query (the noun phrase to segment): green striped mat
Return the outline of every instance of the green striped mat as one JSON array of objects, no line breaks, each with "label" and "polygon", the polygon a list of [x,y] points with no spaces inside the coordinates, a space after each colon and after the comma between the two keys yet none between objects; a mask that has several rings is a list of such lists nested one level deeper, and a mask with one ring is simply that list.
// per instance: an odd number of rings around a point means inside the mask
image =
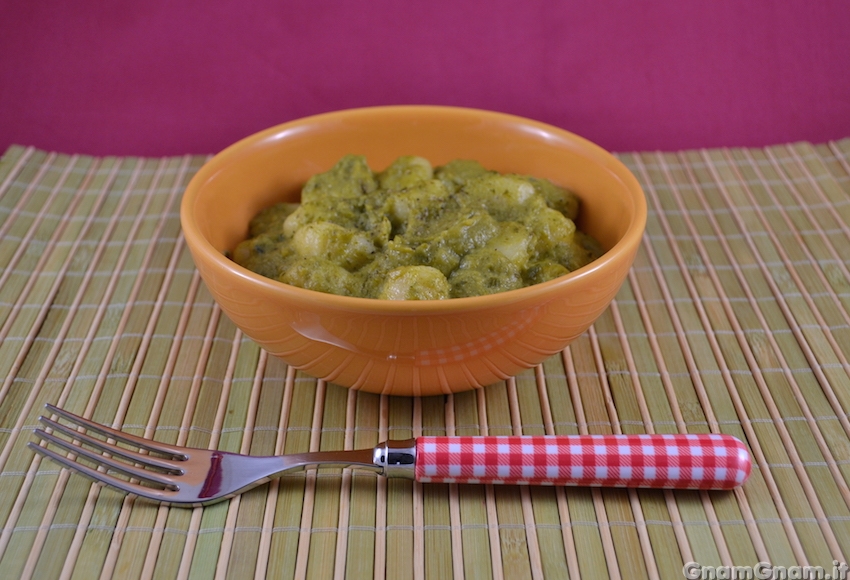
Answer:
[{"label": "green striped mat", "polygon": [[[266,355],[219,311],[198,276],[180,233],[178,209],[182,190],[206,157],[130,158],[67,156],[14,145],[0,163],[0,578],[389,578],[681,578],[689,561],[721,573],[724,566],[821,566],[829,574],[850,555],[850,139],[821,145],[798,143],[759,149],[727,149],[618,155],[645,187],[650,210],[644,243],[626,283],[612,305],[590,330],[564,352],[509,381],[453,396],[413,399],[359,393],[309,377]],[[336,469],[286,476],[224,503],[197,509],[167,508],[101,488],[26,449],[44,402],[159,440],[254,454],[373,446],[379,439],[427,434],[524,434],[724,432],[747,441],[754,460],[753,477],[735,492],[536,488],[418,484]]]}]

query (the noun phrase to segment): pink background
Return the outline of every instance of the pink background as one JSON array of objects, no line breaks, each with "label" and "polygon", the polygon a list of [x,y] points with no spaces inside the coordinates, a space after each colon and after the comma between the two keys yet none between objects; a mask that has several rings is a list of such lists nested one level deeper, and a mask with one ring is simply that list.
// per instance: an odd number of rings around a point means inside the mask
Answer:
[{"label": "pink background", "polygon": [[822,141],[850,136],[850,3],[846,0],[593,1],[568,3],[549,0],[463,2],[459,0],[328,2],[225,0],[190,1],[0,0],[0,151],[14,143],[73,153],[160,155],[213,152],[257,130],[302,116],[349,107],[405,103],[459,105],[509,112],[564,127],[615,151],[726,146],[757,146],[796,140]]}]

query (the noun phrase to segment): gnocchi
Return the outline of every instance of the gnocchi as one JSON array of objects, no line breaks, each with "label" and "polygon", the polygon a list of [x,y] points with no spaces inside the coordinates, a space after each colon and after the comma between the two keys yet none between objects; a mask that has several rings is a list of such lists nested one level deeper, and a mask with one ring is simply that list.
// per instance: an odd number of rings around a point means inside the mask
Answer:
[{"label": "gnocchi", "polygon": [[580,202],[574,194],[544,179],[489,171],[475,161],[456,160],[435,168],[424,157],[402,156],[381,172],[372,172],[363,156],[346,155],[329,171],[313,176],[302,189],[301,204],[281,203],[261,211],[249,224],[249,238],[238,245],[231,254],[235,262],[262,275],[305,288],[342,295],[391,300],[433,300],[492,294],[544,282],[584,266],[602,254],[601,245],[575,227]]}]

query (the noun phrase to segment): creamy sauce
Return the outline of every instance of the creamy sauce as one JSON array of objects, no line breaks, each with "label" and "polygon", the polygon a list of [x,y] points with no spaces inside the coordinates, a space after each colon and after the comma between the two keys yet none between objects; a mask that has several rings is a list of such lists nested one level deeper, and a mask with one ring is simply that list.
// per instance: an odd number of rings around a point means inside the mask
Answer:
[{"label": "creamy sauce", "polygon": [[489,171],[475,161],[459,160],[434,168],[423,157],[402,156],[382,172],[372,172],[363,156],[346,155],[329,171],[313,176],[302,189],[300,204],[282,203],[261,211],[249,224],[249,238],[236,247],[232,256],[237,263],[261,275],[303,288],[341,295],[394,300],[430,300],[493,294],[540,283],[566,274],[592,261],[603,253],[598,243],[575,227],[580,202],[574,194],[544,179]]}]

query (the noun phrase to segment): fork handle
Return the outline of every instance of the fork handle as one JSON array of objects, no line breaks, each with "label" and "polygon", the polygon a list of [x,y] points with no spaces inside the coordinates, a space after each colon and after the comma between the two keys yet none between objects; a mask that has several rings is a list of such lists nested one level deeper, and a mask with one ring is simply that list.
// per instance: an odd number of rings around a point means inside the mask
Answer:
[{"label": "fork handle", "polygon": [[744,483],[751,471],[750,455],[745,445],[735,437],[713,434],[677,434],[673,435],[622,435],[418,437],[415,443],[416,451],[414,477],[419,482],[590,486],[701,489],[731,489]]}]

